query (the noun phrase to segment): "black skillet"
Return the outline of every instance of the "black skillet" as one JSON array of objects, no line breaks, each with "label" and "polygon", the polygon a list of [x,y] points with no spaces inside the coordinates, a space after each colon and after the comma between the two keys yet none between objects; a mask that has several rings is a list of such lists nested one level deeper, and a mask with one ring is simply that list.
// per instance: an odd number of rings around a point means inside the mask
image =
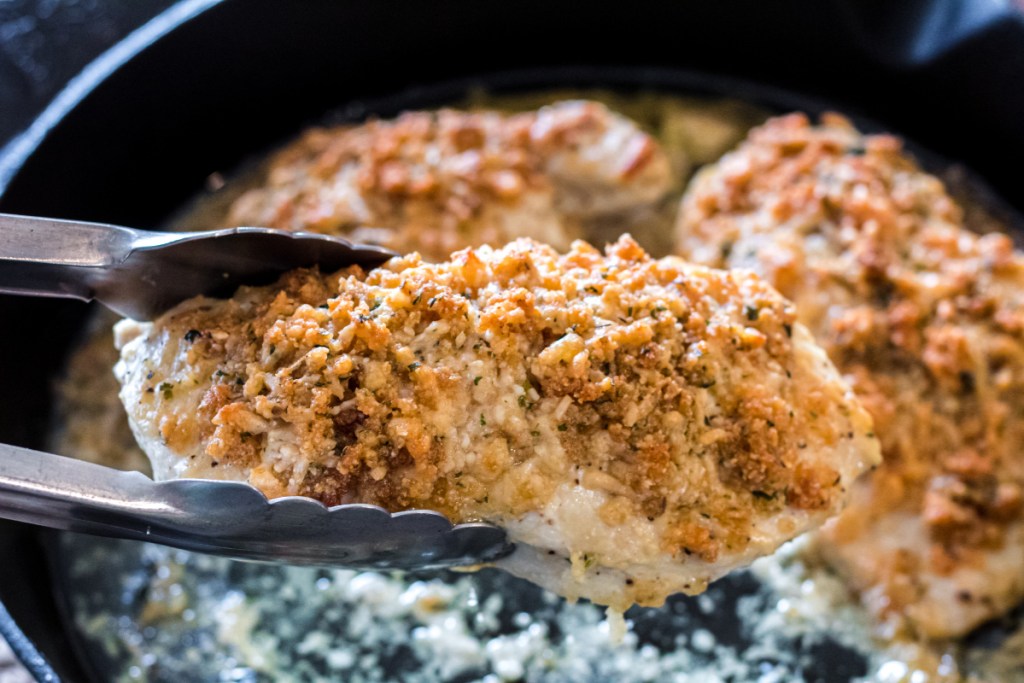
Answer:
[{"label": "black skillet", "polygon": [[[1019,210],[1024,204],[1024,19],[995,0],[934,1],[808,0],[634,1],[619,5],[548,0],[491,1],[487,0],[306,0],[300,4],[266,0],[188,0],[152,22],[95,63],[0,160],[0,210],[154,227],[200,188],[209,173],[226,169],[349,101],[377,102],[372,113],[387,115],[403,107],[438,104],[458,98],[469,83],[516,89],[556,85],[607,85],[629,90],[646,86],[744,97],[777,109],[820,110],[820,100],[843,112],[863,113],[950,159],[967,163]],[[0,298],[0,441],[43,448],[48,423],[52,382],[88,311],[76,304]],[[39,680],[86,680],[60,618],[42,543],[35,530],[4,522],[0,527],[0,628]]]}]

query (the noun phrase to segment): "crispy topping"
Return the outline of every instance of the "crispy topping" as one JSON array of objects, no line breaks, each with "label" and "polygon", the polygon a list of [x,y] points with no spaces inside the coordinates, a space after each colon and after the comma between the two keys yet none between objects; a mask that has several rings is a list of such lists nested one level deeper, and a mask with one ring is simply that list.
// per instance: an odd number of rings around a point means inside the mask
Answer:
[{"label": "crispy topping", "polygon": [[[400,258],[366,274],[357,267],[331,276],[296,270],[270,288],[245,289],[229,301],[197,299],[172,311],[125,346],[119,371],[129,412],[143,440],[157,428],[178,472],[197,473],[212,460],[273,496],[302,494],[333,504],[358,501],[396,510],[418,507],[438,509],[454,519],[516,519],[545,509],[566,485],[598,494],[600,519],[613,526],[637,521],[654,529],[655,553],[735,564],[840,509],[850,482],[873,458],[870,422],[797,323],[793,306],[751,273],[713,271],[672,259],[652,260],[632,239],[624,238],[603,253],[578,241],[566,255],[523,238],[502,249],[464,249],[442,264],[427,264],[417,255]],[[170,398],[144,389],[165,382],[176,386]],[[794,518],[782,532],[771,525],[786,515]]]},{"label": "crispy topping", "polygon": [[255,224],[287,229],[350,235],[364,241],[378,241],[401,252],[419,251],[429,259],[444,259],[455,249],[484,244],[502,244],[518,236],[533,236],[565,249],[584,221],[652,205],[668,192],[673,182],[669,161],[658,143],[631,122],[596,102],[562,102],[524,114],[448,111],[406,113],[392,121],[374,121],[361,125],[312,130],[273,158],[262,184],[237,199],[227,219],[232,225]]},{"label": "crispy topping", "polygon": [[751,133],[747,142],[697,179],[684,200],[680,222],[681,252],[707,265],[754,268],[796,302],[801,318],[847,378],[874,418],[883,449],[884,465],[874,478],[873,493],[845,516],[863,516],[862,533],[871,534],[871,522],[897,510],[920,518],[933,544],[923,561],[940,574],[948,574],[978,550],[1002,546],[1009,527],[1020,524],[1020,488],[1024,481],[1024,462],[1018,453],[1024,438],[1024,307],[1024,260],[1004,234],[977,235],[964,224],[962,212],[938,179],[921,171],[904,152],[898,139],[884,135],[861,136],[844,118],[831,114],[814,128],[802,114],[776,119]]}]

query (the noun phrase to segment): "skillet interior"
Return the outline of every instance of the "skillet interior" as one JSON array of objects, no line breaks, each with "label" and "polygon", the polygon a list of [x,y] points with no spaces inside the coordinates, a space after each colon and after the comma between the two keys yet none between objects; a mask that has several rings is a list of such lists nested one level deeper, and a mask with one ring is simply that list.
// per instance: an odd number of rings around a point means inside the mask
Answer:
[{"label": "skillet interior", "polygon": [[[504,73],[482,78],[463,79],[424,87],[376,100],[350,103],[324,118],[333,123],[363,120],[367,117],[390,117],[404,110],[437,107],[464,100],[472,90],[484,88],[495,96],[589,85],[616,86],[618,92],[627,92],[641,82],[644,89],[687,95],[700,94],[740,97],[772,112],[799,110],[815,115],[834,108],[813,98],[801,97],[779,89],[670,69],[615,69],[573,68]],[[701,627],[714,634],[718,643],[742,650],[753,645],[736,615],[736,600],[758,593],[757,581],[746,575],[732,576],[716,584],[710,594],[716,607],[714,614],[702,614],[689,598],[676,598],[663,610],[633,610],[629,615],[645,642],[670,643],[683,622],[687,628]],[[92,646],[75,626],[71,598],[77,588],[71,565],[82,553],[83,544],[54,542],[58,534],[46,534],[45,547],[62,621],[80,661],[87,667],[89,680],[112,680],[121,673],[120,662]],[[802,671],[809,680],[834,676],[845,678],[866,674],[866,664],[858,653],[831,639],[815,645],[821,657]],[[482,591],[497,590],[516,597],[508,601],[513,612],[544,608],[538,589],[495,572],[478,576]],[[118,595],[123,575],[145,562],[132,546],[118,544],[109,547],[125,556],[113,562],[105,562],[91,578],[106,586],[99,591]],[[913,151],[931,171],[942,173],[950,163],[940,156],[911,143]],[[862,116],[854,116],[861,130],[885,130],[882,126]],[[1012,208],[1003,207],[1013,221],[1024,224],[1024,220]],[[987,194],[987,188],[977,182],[977,190]],[[449,573],[446,580],[454,580],[459,576]],[[424,574],[424,579],[434,578],[436,574]],[[395,676],[401,669],[390,671]]]},{"label": "skillet interior", "polygon": [[[208,172],[231,167],[247,154],[294,131],[343,100],[401,90],[410,84],[522,66],[569,64],[670,64],[770,81],[833,98],[838,109],[850,112],[849,102],[933,147],[969,161],[1000,187],[1019,186],[1023,170],[1002,164],[1024,152],[1024,91],[1003,85],[1020,83],[1024,74],[1024,25],[1019,18],[990,16],[949,50],[898,50],[916,36],[900,29],[920,25],[938,3],[906,3],[889,13],[855,9],[842,2],[789,2],[765,11],[762,3],[632,3],[628,9],[589,8],[583,16],[572,3],[528,2],[504,9],[451,0],[419,6],[388,0],[379,3],[313,2],[301,17],[268,0],[222,3],[174,31],[97,86],[43,140],[0,195],[0,209],[153,226],[200,187]],[[87,311],[77,304],[30,302],[1,298],[1,319],[43,324],[46,335],[0,334],[4,386],[11,388],[0,401],[0,440],[39,447],[47,430],[50,383]],[[3,557],[18,560],[0,563],[0,595],[17,621],[69,681],[81,678],[57,618],[36,534],[6,523],[0,525]],[[778,91],[747,86],[722,78],[640,67],[613,69],[540,69],[497,80],[507,88],[555,84],[654,85],[690,91],[720,91],[788,108],[817,109],[811,101],[778,98]],[[413,91],[403,99],[382,100],[375,110],[385,115],[402,106],[423,106],[456,99],[467,82],[456,80],[438,88]]]}]

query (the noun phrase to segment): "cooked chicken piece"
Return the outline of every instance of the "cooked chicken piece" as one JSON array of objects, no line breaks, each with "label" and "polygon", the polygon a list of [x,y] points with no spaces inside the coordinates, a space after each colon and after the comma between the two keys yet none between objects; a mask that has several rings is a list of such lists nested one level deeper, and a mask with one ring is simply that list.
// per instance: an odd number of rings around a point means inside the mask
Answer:
[{"label": "cooked chicken piece", "polygon": [[456,521],[487,520],[505,527],[520,549],[500,565],[564,595],[624,608],[635,602],[655,606],[675,591],[700,592],[709,581],[776,548],[840,510],[852,481],[879,458],[870,420],[796,317],[791,304],[753,275],[694,267],[673,257],[655,261],[627,236],[603,254],[580,241],[565,255],[525,238],[499,249],[462,250],[442,264],[426,264],[415,254],[366,273],[356,267],[331,276],[296,270],[271,287],[242,289],[232,300],[191,299],[150,325],[123,320],[117,331],[122,358],[116,369],[132,426],[158,477],[209,477],[247,480],[271,497],[306,494],[328,504],[363,502],[394,510],[432,507]]},{"label": "cooked chicken piece", "polygon": [[[272,221],[282,228],[346,232],[357,229],[357,236],[376,238],[401,251],[413,251],[435,236],[420,234],[414,220],[445,221],[452,227],[443,240],[452,250],[491,239],[507,239],[504,222],[520,214],[528,226],[542,193],[555,204],[544,211],[551,212],[531,233],[555,232],[564,246],[579,222],[614,226],[613,239],[622,233],[621,211],[655,230],[650,212],[674,209],[658,198],[677,187],[676,173],[667,171],[664,152],[631,122],[596,103],[566,102],[518,117],[449,111],[410,114],[395,122],[313,131],[277,156],[265,178],[256,168],[229,182],[227,187],[172,224],[171,229],[220,228],[232,204],[234,224],[260,224]],[[117,358],[109,329],[117,319],[103,314],[69,364],[58,395],[59,426],[51,445],[54,451],[125,469],[148,468],[148,462],[136,446],[117,395],[118,386],[111,370]],[[428,174],[438,179],[432,192],[407,193],[374,178],[403,168],[423,179]],[[535,183],[518,194],[495,192],[481,178],[513,179],[517,173]],[[316,211],[333,211],[336,205],[313,202],[332,194],[343,199],[336,223],[330,224]],[[385,221],[399,220],[402,233],[380,228],[356,228],[360,220]],[[345,208],[355,195],[341,186],[354,181],[367,208]],[[404,146],[383,172],[384,147],[397,140]],[[461,210],[472,203],[475,225],[467,231],[459,227]],[[503,158],[499,148],[515,135],[529,137]],[[481,149],[466,149],[466,138],[476,133],[488,136]],[[325,155],[344,154],[331,163],[343,164],[334,175],[326,174]],[[670,218],[657,226],[658,239],[671,240]],[[244,199],[236,200],[244,187],[250,188]],[[594,206],[584,206],[592,195]]]},{"label": "cooked chicken piece", "polygon": [[796,303],[800,317],[849,381],[873,417],[883,448],[884,466],[860,483],[848,510],[822,533],[821,546],[827,558],[859,589],[866,604],[881,616],[904,616],[919,633],[936,638],[958,636],[1024,598],[1024,512],[1021,505],[1024,463],[1024,258],[1005,234],[977,235],[964,226],[961,211],[938,179],[920,170],[892,136],[859,134],[845,119],[831,114],[815,128],[801,114],[775,119],[752,133],[747,142],[697,177],[684,199],[678,228],[682,255],[711,266],[753,268]]},{"label": "cooked chicken piece", "polygon": [[456,248],[503,243],[525,235],[565,249],[585,222],[650,209],[673,188],[673,175],[668,158],[657,142],[629,120],[594,102],[568,101],[523,114],[447,111],[406,113],[395,120],[313,130],[273,158],[264,182],[235,200],[226,222],[338,234],[391,247],[401,252],[419,251],[427,259],[443,260]]}]

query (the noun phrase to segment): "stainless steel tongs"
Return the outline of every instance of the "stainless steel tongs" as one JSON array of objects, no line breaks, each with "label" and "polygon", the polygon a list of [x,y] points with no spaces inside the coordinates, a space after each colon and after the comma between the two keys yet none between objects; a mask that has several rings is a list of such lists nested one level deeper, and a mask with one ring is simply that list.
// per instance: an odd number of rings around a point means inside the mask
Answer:
[{"label": "stainless steel tongs", "polygon": [[[269,500],[251,485],[239,482],[191,479],[155,482],[138,472],[125,472],[61,456],[0,444],[0,517],[60,529],[159,543],[180,548],[250,560],[339,567],[413,569],[482,563],[493,560],[512,550],[502,529],[485,523],[451,524],[443,515],[427,509],[390,513],[376,506],[353,504],[328,508],[311,498],[289,497]],[[264,284],[291,268],[316,265],[328,271],[355,264],[375,266],[395,254],[385,249],[320,235],[253,228],[185,233],[156,233],[115,226],[0,214],[0,293],[97,300],[120,314],[145,321],[191,296],[229,294],[241,284]]]},{"label": "stainless steel tongs", "polygon": [[181,301],[202,294],[213,295],[230,294],[241,285],[267,284],[283,272],[299,267],[317,265],[329,272],[354,264],[376,266],[396,254],[378,246],[357,244],[323,235],[249,227],[200,232],[153,232],[109,225],[0,214],[0,293],[96,300],[123,316],[149,321]]}]

